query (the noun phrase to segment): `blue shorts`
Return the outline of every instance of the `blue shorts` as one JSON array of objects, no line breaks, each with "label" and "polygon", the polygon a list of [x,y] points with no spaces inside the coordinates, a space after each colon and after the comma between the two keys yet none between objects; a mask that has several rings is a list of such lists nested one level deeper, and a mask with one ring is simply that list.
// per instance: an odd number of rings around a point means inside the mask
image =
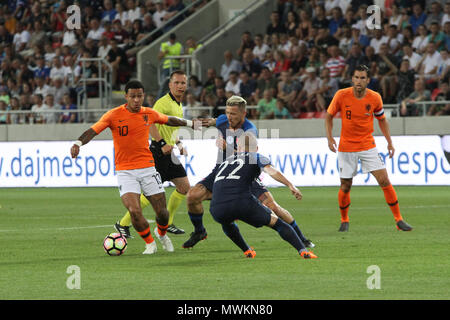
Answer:
[{"label": "blue shorts", "polygon": [[240,220],[257,228],[264,226],[269,225],[271,217],[271,210],[263,205],[254,195],[248,198],[237,198],[235,201],[217,204],[211,202],[210,211],[215,221],[222,224],[229,224],[236,220]]},{"label": "blue shorts", "polygon": [[[268,192],[269,192],[267,189],[260,180],[261,179],[257,178],[252,182],[251,191],[251,193],[258,199],[263,193]],[[220,164],[217,164],[216,166],[210,174],[206,177],[197,183],[203,185],[203,186],[212,193],[215,176],[214,172],[216,169]]]}]

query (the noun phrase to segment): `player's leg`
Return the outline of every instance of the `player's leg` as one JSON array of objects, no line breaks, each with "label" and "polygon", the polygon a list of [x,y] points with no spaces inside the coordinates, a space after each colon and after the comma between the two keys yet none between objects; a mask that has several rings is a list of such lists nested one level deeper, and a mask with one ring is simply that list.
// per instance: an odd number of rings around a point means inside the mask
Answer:
[{"label": "player's leg", "polygon": [[396,222],[397,229],[405,231],[411,231],[412,227],[404,221],[400,211],[397,194],[388,177],[387,170],[385,169],[378,169],[380,170],[375,170],[370,173],[375,177],[375,178],[383,191],[386,202],[388,204]]},{"label": "player's leg", "polygon": [[[183,248],[190,248],[194,246],[200,241],[206,239],[207,235],[206,229],[203,224],[203,217],[204,211],[202,203],[203,201],[211,199],[212,195],[211,191],[204,185],[205,179],[188,190],[187,197],[188,214],[191,221],[194,227],[194,232],[192,232],[189,239],[183,244]],[[212,190],[212,183],[211,188]]]},{"label": "player's leg", "polygon": [[153,166],[152,168],[148,168],[142,178],[141,182],[141,186],[143,193],[146,197],[152,206],[155,213],[156,218],[155,218],[157,226],[154,231],[155,235],[161,243],[164,249],[170,252],[174,251],[171,241],[167,235],[167,233],[169,215],[168,211],[166,207],[166,201],[165,194],[161,178],[159,174]]},{"label": "player's leg", "polygon": [[298,236],[292,227],[279,218],[274,214],[270,214],[270,221],[267,225],[278,232],[281,238],[291,244],[297,251],[302,257],[306,259],[317,258],[317,256],[311,252],[307,250],[303,242]]},{"label": "player's leg", "polygon": [[[129,211],[128,210],[119,222],[118,220],[114,226],[117,231],[118,231],[127,238],[132,238],[132,236],[129,228],[132,224],[131,223],[131,216]],[[140,204],[142,209],[146,208],[150,203],[147,199],[142,193],[140,196]]]},{"label": "player's leg", "polygon": [[315,246],[310,240],[305,237],[290,212],[279,205],[274,199],[272,194],[267,190],[258,197],[258,199],[261,203],[270,209],[281,219],[291,226],[305,245],[311,248]]},{"label": "player's leg", "polygon": [[171,194],[169,198],[167,208],[169,212],[169,218],[168,225],[169,223],[168,232],[176,234],[185,234],[184,230],[176,227],[173,223],[175,213],[185,198],[190,188],[190,184],[187,175],[183,177],[178,177],[171,180],[174,184],[176,188]]},{"label": "player's leg", "polygon": [[124,170],[117,172],[117,176],[120,196],[125,207],[130,213],[132,224],[136,230],[146,243],[146,250],[142,253],[147,254],[151,254],[156,252],[156,244],[150,232],[150,227],[147,221],[143,216],[140,204],[141,185],[138,181],[138,177],[137,170]]},{"label": "player's leg", "polygon": [[352,179],[347,179],[341,178],[340,181],[341,182],[338,194],[338,198],[339,208],[341,216],[341,225],[338,231],[343,232],[348,231],[349,227],[349,219],[348,215],[349,207],[351,203],[350,198],[350,192],[352,184]]},{"label": "player's leg", "polygon": [[340,212],[341,218],[341,224],[338,232],[345,232],[349,230],[349,217],[348,215],[349,207],[351,203],[350,198],[350,194],[353,178],[357,174],[358,160],[358,156],[356,152],[342,152],[338,151],[338,163],[340,178],[340,187],[338,193],[338,204]]}]

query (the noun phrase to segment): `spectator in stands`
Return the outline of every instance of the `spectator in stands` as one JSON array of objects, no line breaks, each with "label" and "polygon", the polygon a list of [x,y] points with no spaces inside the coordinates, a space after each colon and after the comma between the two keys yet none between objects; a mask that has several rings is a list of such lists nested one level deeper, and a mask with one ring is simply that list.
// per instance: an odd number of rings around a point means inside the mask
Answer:
[{"label": "spectator in stands", "polygon": [[277,119],[292,119],[292,116],[286,107],[284,101],[281,99],[276,99],[276,108],[274,112],[274,118]]},{"label": "spectator in stands", "polygon": [[51,28],[52,30],[57,32],[61,32],[64,30],[64,26],[67,20],[67,7],[65,1],[61,1],[54,4],[54,8],[53,12],[50,17]]},{"label": "spectator in stands", "polygon": [[[214,110],[218,111],[217,106],[217,98],[215,94],[214,93],[210,93],[205,96],[205,103],[207,107],[209,107],[210,110],[212,110],[211,113],[214,113]],[[208,110],[208,117],[211,116]]]},{"label": "spectator in stands", "polygon": [[111,37],[109,38],[103,35],[99,43],[97,54],[96,56],[103,59],[105,58],[111,48],[110,44],[109,43],[109,39],[113,38]]},{"label": "spectator in stands", "polygon": [[398,34],[397,27],[396,25],[391,25],[388,27],[387,36],[387,40],[386,42],[388,46],[389,52],[391,54],[396,55],[397,53],[401,48],[401,43],[400,39],[403,39],[403,36]]},{"label": "spectator in stands", "polygon": [[317,94],[320,87],[320,80],[316,74],[316,69],[313,67],[308,67],[306,70],[307,75],[304,81],[302,89],[297,96],[295,104],[305,108],[307,112],[312,112],[316,111]]},{"label": "spectator in stands", "polygon": [[145,35],[143,28],[143,24],[142,20],[138,19],[135,19],[132,23],[132,29],[130,33],[130,44],[133,45],[137,42],[141,40]]},{"label": "spectator in stands", "polygon": [[340,54],[339,47],[336,45],[332,45],[329,49],[330,56],[326,63],[325,67],[329,69],[330,71],[330,77],[333,78],[340,78],[343,74],[346,64],[345,65],[345,60]]},{"label": "spectator in stands", "polygon": [[290,66],[290,70],[292,74],[296,77],[303,75],[306,65],[308,61],[307,53],[307,49],[305,44],[301,44],[303,45],[298,46],[300,45],[293,46],[292,50],[292,60]]},{"label": "spectator in stands", "polygon": [[113,4],[111,0],[104,0],[103,3],[103,10],[101,15],[101,19],[102,23],[107,22],[113,22],[117,14],[117,9],[116,11],[113,7]]},{"label": "spectator in stands", "polygon": [[63,79],[59,77],[52,78],[51,85],[49,88],[48,92],[53,95],[54,100],[55,104],[57,104],[61,105],[63,102],[63,97],[65,94],[69,94],[69,88],[63,83]]},{"label": "spectator in stands", "polygon": [[189,77],[189,84],[187,90],[187,92],[192,94],[194,96],[196,100],[199,100],[200,97],[203,89],[203,87],[200,82],[197,76],[193,75]]},{"label": "spectator in stands", "polygon": [[263,99],[260,99],[258,103],[258,108],[256,114],[257,118],[261,120],[266,119],[274,119],[274,115],[276,110],[276,100],[273,96],[272,92],[269,88],[263,92]]},{"label": "spectator in stands", "polygon": [[277,85],[278,81],[275,77],[273,77],[272,73],[269,68],[263,66],[260,76],[257,81],[257,88],[255,92],[255,99],[258,100],[262,98],[263,94],[264,91],[268,89],[272,91],[272,96],[276,96]]},{"label": "spectator in stands", "polygon": [[396,85],[395,76],[397,72],[397,61],[395,56],[389,53],[388,44],[386,43],[382,43],[379,51],[377,64],[378,68],[378,72],[375,76],[379,82],[382,90],[382,94],[383,100],[387,103],[392,101],[395,97],[396,89]]},{"label": "spectator in stands", "polygon": [[57,123],[59,121],[60,113],[56,111],[61,111],[61,105],[57,104],[54,100],[54,96],[52,94],[48,94],[45,98],[45,104],[47,105],[47,109],[45,113],[44,114],[44,123],[51,124]]},{"label": "spectator in stands", "polygon": [[0,124],[8,124],[10,123],[10,119],[8,115],[7,105],[5,101],[1,100],[0,101]]},{"label": "spectator in stands", "polygon": [[96,17],[89,22],[90,27],[89,31],[87,35],[87,38],[89,38],[95,41],[100,41],[102,35],[105,30],[100,24],[99,20]]},{"label": "spectator in stands", "polygon": [[59,56],[55,56],[52,60],[52,67],[50,71],[50,78],[53,79],[58,78],[62,78],[64,83],[64,84],[68,84],[67,70],[63,65]]},{"label": "spectator in stands", "polygon": [[225,90],[227,92],[233,92],[233,94],[238,95],[240,95],[240,90],[241,80],[238,73],[234,71],[231,71],[229,75],[229,79],[226,83]]},{"label": "spectator in stands", "polygon": [[412,28],[414,33],[416,34],[416,31],[420,25],[424,25],[425,22],[427,18],[427,16],[422,7],[420,3],[416,2],[413,6],[413,13],[410,17],[409,20],[409,24],[410,24]]},{"label": "spectator in stands", "polygon": [[403,10],[403,8],[400,8],[394,1],[391,5],[391,14],[388,21],[389,25],[396,25],[399,30],[403,29],[408,23],[408,16]]},{"label": "spectator in stands", "polygon": [[[117,19],[115,21],[114,19],[113,26],[114,38],[116,39],[118,43],[126,43],[129,37],[129,33],[124,29],[121,20]],[[92,51],[91,54],[93,54]]]},{"label": "spectator in stands", "polygon": [[186,119],[191,119],[203,117],[205,114],[205,112],[202,112],[201,108],[201,104],[195,97],[192,93],[187,93],[186,98],[186,104],[184,110],[184,116],[182,116]]},{"label": "spectator in stands", "polygon": [[430,29],[430,33],[428,36],[428,42],[431,42],[435,43],[435,46],[438,51],[442,50],[445,46],[445,35],[444,33],[440,31],[440,26],[441,25],[436,22],[432,22],[429,28]]},{"label": "spectator in stands", "polygon": [[320,50],[325,51],[330,47],[335,45],[338,46],[339,44],[339,40],[329,34],[329,29],[325,27],[321,26],[318,30],[318,34],[315,38],[315,44]]},{"label": "spectator in stands", "polygon": [[153,21],[157,28],[161,28],[165,23],[164,17],[167,13],[167,12],[164,7],[163,1],[161,0],[155,0],[156,10],[153,14]]},{"label": "spectator in stands", "polygon": [[285,27],[280,20],[280,16],[278,12],[277,11],[273,11],[271,14],[270,18],[270,22],[268,26],[266,28],[266,34],[267,34],[271,35],[275,33],[280,34],[286,33],[286,31]]},{"label": "spectator in stands", "polygon": [[417,29],[417,34],[414,39],[412,46],[416,51],[417,53],[421,54],[425,53],[427,45],[429,41],[428,33],[427,29],[424,25],[420,25]]},{"label": "spectator in stands", "polygon": [[[368,9],[367,1],[362,1],[367,3],[359,4],[362,2],[358,1],[354,1],[351,3],[358,5],[356,16],[357,20],[356,25],[360,31],[361,35],[369,36],[369,34],[366,23],[368,18],[367,13],[367,7]],[[356,11],[356,7],[352,8]]]},{"label": "spectator in stands", "polygon": [[339,48],[341,51],[344,58],[348,58],[348,57],[352,43],[352,38],[350,26],[345,24],[346,25],[342,25],[338,32],[339,34],[339,39],[338,37],[339,43]]},{"label": "spectator in stands", "polygon": [[[208,68],[207,70],[206,77],[206,81],[204,81],[202,94],[200,100],[203,103],[205,103],[205,96],[210,93],[214,94],[215,90],[216,81],[217,75],[216,70],[213,68]],[[221,76],[220,79],[221,77],[223,81],[223,79]]]},{"label": "spectator in stands", "polygon": [[[181,0],[173,0],[173,3],[167,9],[167,13],[164,17],[163,19],[167,22],[178,14],[185,9],[185,6]],[[176,18],[171,22],[170,23],[165,25],[164,28],[166,32],[179,23],[184,19],[184,15],[180,15],[180,16]]]},{"label": "spectator in stands", "polygon": [[263,37],[261,34],[257,34],[254,39],[255,45],[252,52],[253,52],[254,57],[258,59],[261,63],[263,61],[265,56],[266,52],[270,50],[270,47],[266,44],[263,41]]},{"label": "spectator in stands", "polygon": [[327,19],[323,5],[316,5],[314,8],[314,17],[312,20],[312,26],[313,26],[318,29],[323,28],[329,28],[329,20]]},{"label": "spectator in stands", "polygon": [[301,89],[301,83],[297,80],[292,78],[292,76],[289,71],[282,71],[280,76],[280,80],[278,83],[278,98],[282,99],[285,103],[290,112],[299,112],[299,106],[294,106],[293,103]]},{"label": "spectator in stands", "polygon": [[361,46],[364,51],[366,47],[370,45],[370,41],[372,41],[365,35],[361,34],[359,26],[357,24],[353,24],[351,28],[352,36],[351,44],[355,43],[359,43]]},{"label": "spectator in stands", "polygon": [[183,54],[183,48],[182,44],[178,41],[175,33],[171,33],[169,36],[169,41],[161,43],[160,50],[158,57],[160,60],[164,60],[162,67],[162,74],[164,78],[167,78],[173,70],[179,69],[180,65],[180,59],[168,59],[168,57],[173,56],[178,56]]},{"label": "spectator in stands", "polygon": [[[26,118],[25,114],[13,113],[12,112],[9,116],[8,123],[13,124],[22,124],[26,123]],[[7,109],[11,111],[20,111],[20,105],[19,100],[17,96],[13,96],[10,100],[10,104]]]},{"label": "spectator in stands", "polygon": [[441,25],[444,14],[443,9],[440,2],[436,1],[433,1],[431,5],[430,12],[427,16],[426,20],[425,21],[425,25],[426,25],[428,29],[433,23],[437,23],[439,27]]},{"label": "spectator in stands", "polygon": [[[107,55],[107,60],[111,65],[113,69],[112,76],[112,81],[114,89],[119,89],[121,83],[126,83],[130,75],[130,70],[128,60],[124,50],[119,47],[115,38],[110,40],[111,48]],[[119,75],[123,77],[122,80]]]},{"label": "spectator in stands", "polygon": [[115,7],[117,13],[114,19],[114,23],[117,20],[119,20],[122,26],[124,26],[128,23],[129,17],[128,18],[128,13],[124,8],[121,1],[117,1]]},{"label": "spectator in stands", "polygon": [[62,100],[61,111],[58,121],[58,123],[75,123],[77,122],[78,114],[77,112],[73,112],[73,110],[77,110],[77,107],[72,101],[70,94],[66,93],[63,98]]},{"label": "spectator in stands", "polygon": [[239,76],[241,81],[239,90],[241,97],[242,97],[246,100],[248,105],[251,105],[256,104],[256,100],[254,96],[256,91],[257,85],[256,81],[250,77],[250,75],[245,70],[241,71]]},{"label": "spectator in stands", "polygon": [[267,68],[272,72],[274,70],[276,63],[275,58],[274,60],[274,55],[272,50],[271,50],[267,52],[266,53],[265,57],[261,64],[262,68],[266,67]]},{"label": "spectator in stands", "polygon": [[126,29],[131,29],[131,26],[134,21],[138,19],[141,20],[142,18],[141,12],[141,8],[135,4],[140,3],[133,0],[127,0],[126,4],[127,8],[127,14],[128,18],[126,23],[125,25]]},{"label": "spectator in stands", "polygon": [[8,93],[8,88],[6,86],[2,85],[1,87],[0,85],[0,100],[5,102],[7,106],[10,102],[10,97]]},{"label": "spectator in stands", "polygon": [[225,90],[223,86],[217,86],[215,90],[215,94],[217,98],[216,104],[217,108],[213,110],[213,116],[216,117],[214,114],[219,115],[224,113],[224,110],[218,109],[218,107],[225,107],[226,105],[227,98]]},{"label": "spectator in stands", "polygon": [[253,51],[255,44],[254,40],[253,40],[250,32],[248,31],[244,31],[241,36],[241,42],[239,47],[236,52],[237,56],[240,58],[242,58],[243,54],[246,49],[249,49]]},{"label": "spectator in stands", "polygon": [[410,59],[405,56],[402,61],[396,75],[397,90],[396,97],[396,103],[401,103],[405,99],[412,93],[414,85],[416,72],[411,67]]},{"label": "spectator in stands", "polygon": [[[34,70],[34,77],[39,77],[44,78],[46,82],[48,82],[50,75],[50,71],[51,69],[45,64],[45,60],[43,56],[40,56],[37,61],[37,65],[35,69]],[[25,63],[21,64],[26,66],[26,64]]]},{"label": "spectator in stands", "polygon": [[186,41],[186,50],[185,50],[188,55],[192,55],[196,50],[201,48],[203,45],[198,43],[194,37],[190,36]]},{"label": "spectator in stands", "polygon": [[17,96],[19,95],[20,88],[19,87],[17,84],[16,78],[15,77],[13,78],[9,78],[7,81],[7,90],[10,97]]},{"label": "spectator in stands", "polygon": [[320,78],[319,89],[317,90],[316,95],[317,105],[316,103],[317,111],[322,112],[326,110],[332,99],[335,93],[339,89],[338,80],[330,77],[329,69],[325,68],[321,71]]},{"label": "spectator in stands", "polygon": [[328,28],[329,26],[330,35],[335,35],[338,30],[342,25],[344,22],[342,11],[340,7],[338,6],[337,6],[332,9],[331,14],[332,17],[331,20],[330,19]]},{"label": "spectator in stands", "polygon": [[414,41],[414,35],[411,26],[407,25],[402,29],[401,34],[403,35],[403,39],[402,44],[409,43],[412,47],[412,45]]},{"label": "spectator in stands", "polygon": [[244,51],[242,61],[242,67],[241,71],[246,71],[253,79],[257,79],[261,71],[261,65],[258,59],[254,58],[254,56],[251,49],[250,50],[249,48]]},{"label": "spectator in stands", "polygon": [[371,40],[370,42],[370,46],[374,48],[375,52],[375,54],[378,54],[382,43],[387,43],[388,39],[389,38],[385,35],[384,35],[382,30],[380,29],[375,29],[374,32],[374,36]]},{"label": "spectator in stands", "polygon": [[38,77],[34,79],[35,84],[35,88],[34,89],[33,94],[37,95],[38,94],[42,95],[42,99],[43,101],[43,97],[47,95],[48,94],[50,89],[49,85],[46,84],[44,79],[40,77]]},{"label": "spectator in stands", "polygon": [[416,68],[417,71],[420,76],[428,80],[433,80],[439,78],[437,72],[442,60],[440,53],[435,49],[435,45],[432,41],[427,44],[427,52],[423,55],[421,60],[418,64]]},{"label": "spectator in stands", "polygon": [[289,36],[296,35],[296,29],[297,29],[299,24],[298,20],[298,16],[296,12],[294,11],[289,11],[287,15],[287,20],[285,24],[285,28],[286,32]]},{"label": "spectator in stands", "polygon": [[44,103],[43,102],[43,96],[40,94],[34,94],[32,99],[34,104],[33,105],[31,109],[31,113],[29,117],[30,119],[30,123],[45,123],[45,119],[44,117],[45,111],[49,110],[48,109],[48,106]]},{"label": "spectator in stands", "polygon": [[343,74],[342,79],[343,77],[342,82],[346,84],[346,85],[350,85],[353,73],[357,66],[364,64],[364,58],[360,43],[353,43],[353,44],[350,50],[348,58],[346,60],[346,65]]},{"label": "spectator in stands", "polygon": [[441,59],[441,63],[438,68],[437,75],[439,76],[438,80],[440,81],[444,81],[448,76],[448,75],[450,68],[450,58],[447,49],[443,49],[440,51]]},{"label": "spectator in stands", "polygon": [[[81,67],[80,65],[75,63],[74,57],[70,56],[66,56],[64,61],[65,61],[66,70],[68,81],[68,86],[72,87],[76,86],[80,78],[81,74]],[[109,44],[108,47],[110,47]]]},{"label": "spectator in stands", "polygon": [[300,10],[300,15],[299,13],[300,18],[300,22],[298,27],[299,31],[298,34],[300,35],[300,39],[305,40],[310,34],[310,30],[312,26],[312,21],[310,17],[307,13],[306,10]]},{"label": "spectator in stands", "polygon": [[16,29],[16,33],[14,34],[13,41],[15,52],[20,52],[26,48],[26,46],[30,39],[31,35],[28,29],[28,25],[29,24],[25,25],[21,23],[19,24],[18,24]]},{"label": "spectator in stands", "polygon": [[416,103],[422,101],[430,101],[431,94],[429,90],[426,90],[425,81],[421,79],[416,79],[414,85],[414,91],[405,99],[401,102],[400,109],[400,116],[418,116],[422,114],[424,110]]},{"label": "spectator in stands", "polygon": [[0,47],[6,45],[11,44],[13,40],[13,37],[11,33],[9,33],[9,32],[3,24],[0,24]]},{"label": "spectator in stands", "polygon": [[62,44],[64,46],[74,47],[78,44],[78,40],[77,35],[74,30],[69,30],[66,25],[64,30]]},{"label": "spectator in stands", "polygon": [[225,81],[229,81],[228,80],[230,72],[234,71],[236,72],[240,72],[242,68],[241,64],[238,60],[234,59],[231,50],[226,50],[224,53],[224,62],[221,67],[220,75],[222,76]]},{"label": "spectator in stands", "polygon": [[[434,89],[431,95],[431,100],[434,101],[441,101],[450,100],[447,98],[450,98],[449,83],[446,81],[442,81],[444,82],[440,82],[438,88]],[[444,109],[446,105],[444,104],[432,104],[434,105],[430,105],[427,112],[427,116],[433,116]]]},{"label": "spectator in stands", "polygon": [[274,52],[275,66],[273,70],[272,69],[273,74],[277,77],[283,72],[289,70],[291,62],[290,60],[286,58],[285,54],[280,50],[278,50]]},{"label": "spectator in stands", "polygon": [[411,45],[408,42],[403,45],[403,55],[402,59],[406,59],[409,60],[409,68],[414,70],[420,61],[422,56],[414,51]]},{"label": "spectator in stands", "polygon": [[144,101],[144,106],[147,107],[153,108],[154,105],[156,101],[156,97],[152,94],[148,93],[146,95],[145,103]]}]

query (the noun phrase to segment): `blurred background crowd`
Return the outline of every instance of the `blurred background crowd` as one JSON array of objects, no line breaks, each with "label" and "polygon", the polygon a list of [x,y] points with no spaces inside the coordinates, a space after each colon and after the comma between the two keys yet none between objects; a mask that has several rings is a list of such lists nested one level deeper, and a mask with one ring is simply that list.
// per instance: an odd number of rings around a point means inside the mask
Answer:
[{"label": "blurred background crowd", "polygon": [[[370,68],[371,80],[369,87],[382,95],[384,103],[398,105],[392,115],[403,116],[427,116],[450,115],[449,95],[450,1],[363,0],[277,0],[277,7],[267,19],[267,27],[256,34],[247,32],[237,35],[238,49],[219,53],[217,58],[223,60],[219,70],[205,66],[207,76],[202,83],[196,75],[190,76],[184,103],[186,117],[201,117],[207,114],[205,106],[213,109],[213,117],[220,114],[227,98],[234,94],[244,97],[252,107],[248,116],[253,119],[278,119],[322,117],[335,92],[341,88],[350,86],[352,73],[357,64],[365,64]],[[112,80],[114,90],[120,90],[133,74],[136,63],[136,53],[141,46],[150,43],[164,33],[170,33],[169,41],[161,45],[160,60],[171,54],[190,54],[201,46],[193,35],[184,43],[179,43],[171,28],[208,2],[203,0],[178,19],[170,19],[187,7],[183,0],[64,0],[4,0],[0,9],[0,123],[65,123],[78,121],[76,99],[77,86],[81,77],[95,77],[100,71],[95,63],[87,64],[87,68],[81,69],[79,58],[97,57],[107,60],[113,67]],[[81,29],[67,29],[67,7],[76,3],[81,9]],[[367,8],[374,3],[382,8],[380,28],[369,29],[366,22],[371,18]],[[162,93],[148,93],[145,104],[150,107]],[[418,104],[424,101],[445,101],[440,104],[433,104],[424,109]],[[89,89],[89,96],[94,97],[99,93],[94,83]],[[8,113],[9,110],[24,110],[30,113]]]}]

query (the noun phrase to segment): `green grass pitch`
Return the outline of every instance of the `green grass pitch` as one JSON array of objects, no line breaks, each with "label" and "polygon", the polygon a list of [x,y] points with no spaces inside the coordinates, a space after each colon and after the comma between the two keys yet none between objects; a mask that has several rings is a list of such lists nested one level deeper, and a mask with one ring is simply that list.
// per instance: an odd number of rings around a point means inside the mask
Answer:
[{"label": "green grass pitch", "polygon": [[[175,217],[175,224],[188,232],[184,235],[170,235],[175,247],[175,253],[164,252],[158,242],[158,252],[150,256],[143,256],[144,243],[133,229],[134,238],[128,241],[127,251],[120,257],[108,257],[102,249],[102,239],[113,230],[112,224],[125,213],[116,188],[0,189],[0,196],[0,299],[168,299],[179,300],[218,299],[222,300],[237,299],[450,299],[449,227],[450,223],[450,187],[396,187],[403,217],[415,228],[412,232],[401,232],[396,230],[392,214],[385,202],[382,191],[376,187],[354,187],[351,194],[350,231],[344,234],[337,231],[341,219],[337,207],[337,187],[301,188],[304,199],[298,203],[285,188],[271,189],[276,200],[294,215],[301,229],[318,246],[313,250],[320,258],[315,260],[302,260],[290,245],[282,240],[275,231],[267,227],[255,229],[239,221],[240,230],[247,241],[257,252],[256,259],[246,259],[241,252],[223,233],[219,224],[213,221],[206,202],[204,221],[209,237],[190,250],[180,248],[192,230],[184,202]],[[77,265],[80,271],[80,289],[67,289],[67,281],[72,274],[67,273],[67,267]],[[367,280],[373,274],[367,272],[368,266],[378,266],[380,271],[380,289],[368,289]],[[147,218],[154,220],[154,213],[149,207],[143,211]],[[174,189],[168,187],[167,196]],[[151,223],[152,232],[156,224]]]}]

